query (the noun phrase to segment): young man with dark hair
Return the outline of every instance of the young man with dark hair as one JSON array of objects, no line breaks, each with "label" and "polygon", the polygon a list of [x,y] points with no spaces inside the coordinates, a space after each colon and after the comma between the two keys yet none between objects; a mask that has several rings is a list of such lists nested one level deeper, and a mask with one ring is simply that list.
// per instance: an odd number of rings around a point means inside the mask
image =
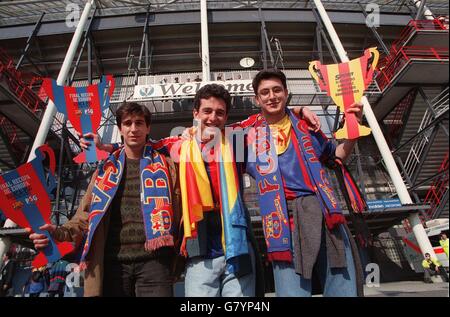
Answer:
[{"label": "young man with dark hair", "polygon": [[[311,296],[313,268],[317,268],[324,296],[353,296],[362,295],[362,271],[356,247],[334,193],[326,176],[323,164],[337,157],[344,161],[352,151],[355,141],[347,140],[337,146],[330,142],[321,131],[313,131],[286,107],[288,92],[285,75],[280,70],[262,70],[255,76],[252,83],[257,104],[261,107],[261,112],[240,123],[240,127],[249,128],[249,155],[255,159],[248,159],[246,171],[255,178],[258,187],[263,228],[268,251],[268,258],[273,265],[276,292],[277,296]],[[348,112],[354,112],[360,122],[362,114],[362,104],[354,104]]]},{"label": "young man with dark hair", "polygon": [[[180,153],[180,184],[182,201],[184,237],[180,252],[188,257],[185,279],[185,296],[262,296],[264,290],[256,287],[257,271],[260,265],[256,265],[258,259],[255,255],[256,243],[251,228],[250,216],[242,200],[242,174],[245,167],[243,162],[237,162],[235,155],[240,151],[225,133],[224,129],[231,106],[231,96],[224,87],[214,84],[208,84],[199,89],[194,99],[193,117],[199,124],[195,137],[190,140],[181,140]],[[194,159],[201,156],[200,160]],[[169,138],[169,142],[175,141]]]},{"label": "young man with dark hair", "polygon": [[[183,140],[180,149],[180,184],[182,196],[184,237],[181,252],[188,257],[185,278],[185,295],[190,297],[195,296],[215,297],[220,296],[255,296],[255,260],[254,249],[256,245],[251,243],[253,239],[250,220],[241,198],[238,171],[229,167],[235,167],[235,159],[231,156],[227,157],[233,164],[227,166],[223,163],[231,146],[223,133],[231,104],[231,96],[224,87],[214,84],[208,84],[199,89],[194,99],[193,118],[199,122],[198,132],[192,140]],[[225,176],[232,178],[233,182],[226,182]],[[193,219],[194,212],[198,215],[198,219]],[[196,197],[199,192],[202,197]],[[202,159],[195,160],[195,156]]]},{"label": "young man with dark hair", "polygon": [[[115,150],[98,168],[94,174],[75,216],[61,227],[46,224],[40,229],[49,231],[56,240],[73,242],[80,247],[83,239],[86,235],[80,267],[85,270],[84,296],[121,296],[126,297],[173,296],[171,272],[175,257],[174,243],[179,216],[176,183],[176,168],[170,158],[166,157],[154,149],[147,141],[150,130],[151,113],[145,106],[135,103],[124,103],[116,112],[117,125],[123,140],[123,147]],[[45,248],[49,243],[45,235],[33,233],[29,236],[37,249]]]},{"label": "young man with dark hair", "polygon": [[[194,109],[198,112],[200,108],[202,100],[203,99],[207,100],[213,97],[217,99],[221,99],[225,104],[225,110],[227,114],[231,106],[231,96],[227,90],[223,86],[215,84],[208,84],[199,89],[194,97],[194,101],[193,105]],[[195,112],[194,115],[195,118]]]}]

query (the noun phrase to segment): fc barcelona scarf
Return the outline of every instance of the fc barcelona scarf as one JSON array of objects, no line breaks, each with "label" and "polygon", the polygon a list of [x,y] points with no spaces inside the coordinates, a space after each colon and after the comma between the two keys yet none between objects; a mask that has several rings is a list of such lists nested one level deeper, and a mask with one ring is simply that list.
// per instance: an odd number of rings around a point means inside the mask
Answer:
[{"label": "fc barcelona scarf", "polygon": [[[259,115],[254,124],[255,129],[250,131],[249,139],[255,143],[250,148],[256,162],[256,181],[259,193],[259,199],[263,226],[269,260],[292,261],[291,242],[291,236],[285,196],[281,174],[279,167],[273,139],[271,135],[269,126],[262,115]],[[333,228],[337,225],[346,222],[328,179],[323,166],[315,152],[306,122],[297,118],[290,110],[286,109],[293,128],[291,139],[299,161],[299,169],[285,172],[302,173],[298,176],[304,178],[307,185],[316,195],[321,205],[325,221],[328,228]]]},{"label": "fc barcelona scarf", "polygon": [[[222,244],[228,266],[233,273],[239,271],[237,257],[249,253],[246,234],[247,226],[242,198],[239,189],[239,184],[236,167],[233,157],[232,149],[230,143],[226,137],[222,136],[220,144],[217,148],[215,155],[215,164],[217,164],[217,170],[220,187],[220,208],[222,223]],[[181,146],[180,161],[180,184],[182,196],[182,200],[184,235],[181,253],[186,256],[188,255],[186,249],[186,239],[197,238],[197,223],[203,219],[203,212],[212,210],[214,206],[211,187],[197,140],[193,139],[184,141]]]},{"label": "fc barcelona scarf", "polygon": [[[173,230],[173,217],[171,187],[170,183],[171,179],[169,173],[167,162],[163,156],[153,149],[150,145],[145,145],[143,157],[140,161],[141,189],[141,207],[146,237],[145,250],[150,252],[162,247],[174,245]],[[125,150],[121,149],[116,151],[99,167],[99,171],[92,194],[87,237],[83,250],[81,261],[82,269],[86,268],[86,258],[89,252],[95,232],[98,226],[109,207],[118,189],[123,173],[125,161]]]}]

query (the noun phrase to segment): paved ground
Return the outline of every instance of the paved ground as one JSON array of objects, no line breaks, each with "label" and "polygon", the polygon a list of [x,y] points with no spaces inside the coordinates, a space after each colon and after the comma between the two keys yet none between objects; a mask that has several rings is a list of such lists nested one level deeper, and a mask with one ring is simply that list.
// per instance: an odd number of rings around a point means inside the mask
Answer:
[{"label": "paved ground", "polygon": [[444,282],[439,283],[427,284],[421,281],[405,281],[401,282],[384,283],[377,287],[365,287],[364,292],[366,297],[449,297],[449,284]]},{"label": "paved ground", "polygon": [[[370,287],[364,286],[364,291],[365,297],[449,297],[449,283],[445,283],[441,282],[439,283],[427,284],[421,281],[403,281],[401,282],[381,283],[377,288],[376,286]],[[273,293],[268,293],[265,297],[273,297],[276,295]],[[320,297],[323,295],[314,295],[314,297]]]}]

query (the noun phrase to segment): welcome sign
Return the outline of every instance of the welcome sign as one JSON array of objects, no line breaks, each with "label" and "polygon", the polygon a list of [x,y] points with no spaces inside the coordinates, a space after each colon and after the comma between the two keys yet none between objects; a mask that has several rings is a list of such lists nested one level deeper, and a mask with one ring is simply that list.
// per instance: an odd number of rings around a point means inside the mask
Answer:
[{"label": "welcome sign", "polygon": [[251,80],[231,80],[229,81],[194,82],[178,83],[155,84],[141,85],[136,85],[134,88],[133,100],[140,101],[150,100],[160,98],[187,97],[193,97],[200,88],[208,84],[217,84],[226,88],[231,95],[253,96],[254,94]]}]

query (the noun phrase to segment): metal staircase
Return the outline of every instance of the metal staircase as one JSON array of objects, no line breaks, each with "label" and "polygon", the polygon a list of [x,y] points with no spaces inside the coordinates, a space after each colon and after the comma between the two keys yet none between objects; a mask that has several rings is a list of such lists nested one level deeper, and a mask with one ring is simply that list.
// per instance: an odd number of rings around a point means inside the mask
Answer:
[{"label": "metal staircase", "polygon": [[427,211],[427,215],[428,219],[443,218],[448,218],[449,216],[448,196],[449,194],[449,153],[447,148],[447,153],[439,169],[439,176],[433,182],[425,198],[425,203],[431,204],[431,208]]},{"label": "metal staircase", "polygon": [[448,65],[449,59],[449,51],[448,30],[442,22],[437,20],[427,21],[413,20],[407,25],[397,41],[395,41],[391,47],[390,52],[384,59],[380,61],[375,80],[382,91],[382,95],[376,103],[373,110],[378,119],[384,119],[392,110],[408,93],[412,88],[426,85],[429,86],[437,86],[447,84],[449,77]]},{"label": "metal staircase", "polygon": [[27,146],[30,142],[30,138],[23,131],[19,129],[10,121],[4,116],[0,115],[0,171],[12,169],[18,165],[24,160],[24,156],[27,151],[28,146]]},{"label": "metal staircase", "polygon": [[400,143],[400,139],[405,129],[408,125],[406,124],[412,107],[415,103],[418,91],[416,88],[412,88],[406,95],[397,105],[392,112],[387,115],[383,120],[383,123],[386,127],[388,137],[387,140],[391,147],[395,147]]},{"label": "metal staircase", "polygon": [[413,20],[408,24],[395,42],[391,46],[390,53],[380,64],[376,80],[383,93],[374,107],[374,112],[377,117],[383,120],[390,145],[397,160],[404,181],[416,201],[430,206],[429,210],[423,214],[423,221],[437,217],[448,216],[448,157],[449,125],[448,121],[449,101],[448,74],[448,25],[436,19],[432,21],[423,21]]},{"label": "metal staircase", "polygon": [[403,140],[409,137],[409,132],[415,128],[421,116],[419,127],[415,131],[416,134],[414,138],[410,149],[404,163],[404,171],[410,178],[413,183],[420,182],[430,177],[436,173],[437,168],[441,163],[443,158],[448,150],[448,137],[444,130],[448,131],[448,121],[442,120],[448,115],[449,105],[449,89],[447,87],[431,101],[431,107],[428,107],[427,102],[421,98],[417,98],[417,101],[414,106],[408,119],[407,128],[403,135]]},{"label": "metal staircase", "polygon": [[[13,60],[0,48],[0,133],[1,137],[0,146],[0,168],[2,171],[11,169],[16,167],[25,161],[28,156],[32,141],[38,130],[40,123],[40,118],[45,109],[45,104],[32,89],[33,80],[26,82],[23,74],[15,69]],[[48,140],[51,146],[55,149],[59,149],[60,137],[53,131],[49,131]]]}]

